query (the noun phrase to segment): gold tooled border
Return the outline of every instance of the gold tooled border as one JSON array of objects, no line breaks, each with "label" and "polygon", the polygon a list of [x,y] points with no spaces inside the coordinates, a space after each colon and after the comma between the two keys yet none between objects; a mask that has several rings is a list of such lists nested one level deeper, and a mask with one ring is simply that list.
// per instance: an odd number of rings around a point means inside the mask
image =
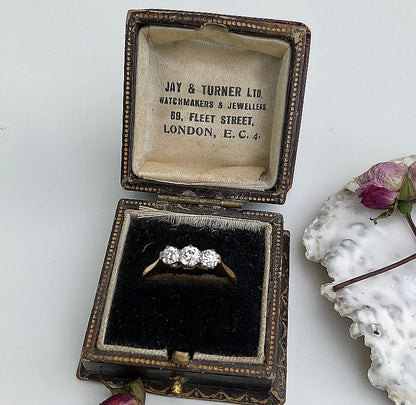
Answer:
[{"label": "gold tooled border", "polygon": [[122,180],[123,186],[129,189],[140,191],[152,192],[160,194],[163,190],[159,187],[133,185],[129,183],[130,159],[129,153],[130,147],[131,114],[132,96],[132,71],[134,67],[133,45],[137,31],[138,23],[150,23],[173,22],[184,25],[191,22],[201,24],[209,23],[230,26],[243,27],[250,30],[254,33],[266,33],[279,34],[287,40],[293,41],[295,50],[295,77],[289,92],[288,121],[286,136],[286,142],[283,146],[281,157],[283,161],[280,188],[277,192],[272,192],[266,197],[255,191],[251,192],[247,197],[237,193],[228,197],[233,200],[273,203],[283,204],[290,186],[297,146],[297,137],[293,141],[292,137],[298,135],[303,101],[303,91],[302,80],[306,75],[306,69],[308,61],[308,56],[310,31],[306,26],[296,23],[258,19],[254,22],[247,22],[243,17],[231,16],[217,16],[209,14],[167,11],[159,10],[129,11],[127,23],[125,53],[125,71],[124,94],[122,163]]},{"label": "gold tooled border", "polygon": [[[272,303],[266,324],[270,326],[266,333],[265,356],[265,367],[252,367],[248,365],[222,366],[215,364],[198,364],[178,365],[170,361],[139,357],[100,354],[94,345],[97,339],[99,326],[99,314],[102,310],[105,303],[105,293],[111,273],[114,261],[125,211],[132,208],[137,208],[141,206],[162,209],[161,203],[153,202],[121,199],[118,206],[109,243],[105,257],[102,274],[99,282],[81,357],[81,360],[106,362],[163,367],[167,369],[178,369],[190,371],[234,374],[238,375],[264,377],[274,380],[273,386],[279,391],[272,391],[279,404],[285,403],[286,371],[287,304],[287,274],[282,267],[282,263],[274,259],[274,265],[270,269],[270,283],[272,283],[268,296],[268,301]],[[204,394],[200,388],[194,388],[189,391],[183,391],[180,397],[189,398],[200,398],[220,401],[241,403],[260,404],[268,402],[247,394],[237,397],[230,396],[221,390],[213,394]],[[241,210],[241,214],[254,217],[269,217],[274,228],[271,245],[271,249],[277,253],[270,258],[281,258],[283,253],[283,236],[282,222],[275,213]],[[163,395],[169,395],[168,390],[158,390],[147,385],[146,390]],[[251,398],[247,402],[244,398]],[[282,284],[284,289],[279,289]]]},{"label": "gold tooled border", "polygon": [[[225,402],[238,403],[258,405],[265,405],[269,402],[269,398],[261,399],[256,398],[249,394],[245,393],[239,396],[233,396],[229,395],[223,391],[217,391],[216,393],[210,394],[205,393],[200,389],[195,387],[191,390],[186,392],[182,392],[181,397],[187,399],[198,399],[215,401],[220,402]],[[162,390],[157,389],[147,385],[145,387],[148,392],[153,394],[166,396],[170,396],[170,388],[168,387]],[[281,403],[283,404],[284,400]]]}]

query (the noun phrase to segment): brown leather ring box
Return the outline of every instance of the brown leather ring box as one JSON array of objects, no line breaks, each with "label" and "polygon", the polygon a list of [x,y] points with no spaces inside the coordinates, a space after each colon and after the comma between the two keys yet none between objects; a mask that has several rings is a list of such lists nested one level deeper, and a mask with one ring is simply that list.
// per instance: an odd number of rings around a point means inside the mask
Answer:
[{"label": "brown leather ring box", "polygon": [[[158,201],[120,200],[117,209],[78,368],[78,378],[97,381],[104,379],[115,383],[141,377],[148,392],[183,397],[252,404],[281,404],[285,401],[289,247],[289,233],[283,229],[283,217],[278,213],[247,210],[242,203],[251,202],[283,204],[292,182],[301,115],[311,33],[305,25],[293,22],[167,10],[138,10],[128,12],[126,30],[121,183],[125,189],[155,193]],[[209,277],[184,277],[180,274],[167,278],[143,279],[141,275],[167,245],[182,248],[190,244],[201,249],[214,249],[236,274],[237,282],[233,286],[209,281]]]}]

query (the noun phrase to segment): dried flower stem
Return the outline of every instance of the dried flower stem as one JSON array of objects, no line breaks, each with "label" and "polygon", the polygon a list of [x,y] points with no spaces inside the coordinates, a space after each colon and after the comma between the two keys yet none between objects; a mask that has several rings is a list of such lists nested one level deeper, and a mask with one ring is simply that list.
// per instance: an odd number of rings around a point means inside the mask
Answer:
[{"label": "dried flower stem", "polygon": [[[341,289],[352,284],[366,279],[383,273],[398,267],[416,259],[416,253],[415,253],[399,261],[385,267],[348,280],[333,286],[333,291],[336,292]],[[411,216],[411,213],[406,215],[406,219],[414,235],[416,236],[416,226]]]},{"label": "dried flower stem", "polygon": [[408,223],[411,229],[415,236],[416,236],[416,226],[412,219],[411,214],[410,212],[406,217]]},{"label": "dried flower stem", "polygon": [[413,254],[399,261],[387,266],[382,268],[365,274],[351,279],[333,286],[333,291],[335,292],[343,288],[352,284],[383,273],[398,267],[416,259],[416,253]]}]

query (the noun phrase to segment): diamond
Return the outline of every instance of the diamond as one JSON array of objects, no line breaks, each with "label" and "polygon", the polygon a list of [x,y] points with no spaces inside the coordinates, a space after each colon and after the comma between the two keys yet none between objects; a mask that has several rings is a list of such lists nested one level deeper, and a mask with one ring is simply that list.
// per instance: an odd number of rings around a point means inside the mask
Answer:
[{"label": "diamond", "polygon": [[201,266],[206,269],[213,269],[221,262],[221,258],[220,255],[213,250],[212,249],[208,249],[201,252],[201,256],[200,263],[201,261]]},{"label": "diamond", "polygon": [[189,245],[180,250],[180,262],[186,267],[192,268],[196,266],[199,262],[201,254],[201,253],[198,248],[191,246],[193,245]]},{"label": "diamond", "polygon": [[179,261],[180,253],[179,249],[176,248],[168,245],[165,248],[160,254],[160,258],[162,262],[168,265],[172,265],[178,262]]}]

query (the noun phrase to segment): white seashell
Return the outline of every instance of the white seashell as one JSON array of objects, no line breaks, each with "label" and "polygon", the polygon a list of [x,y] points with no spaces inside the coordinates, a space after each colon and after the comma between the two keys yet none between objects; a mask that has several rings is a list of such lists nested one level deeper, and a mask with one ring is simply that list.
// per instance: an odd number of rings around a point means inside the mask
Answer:
[{"label": "white seashell", "polygon": [[[349,317],[353,322],[350,328],[351,337],[355,339],[363,335],[365,345],[371,348],[371,366],[368,372],[368,377],[372,385],[380,389],[386,390],[390,399],[397,405],[407,405],[416,404],[416,260],[385,273],[351,285],[334,293],[331,286],[348,279],[391,264],[416,252],[416,239],[407,224],[404,216],[397,212],[389,218],[380,220],[376,226],[369,218],[379,215],[378,211],[368,209],[361,204],[354,191],[357,187],[356,181],[350,181],[343,190],[332,196],[323,204],[318,215],[304,232],[303,241],[306,248],[306,258],[324,265],[334,282],[321,286],[321,294],[334,303],[334,309],[342,316]],[[416,155],[397,160],[409,164],[416,160]],[[413,215],[416,217],[416,204]]]}]

